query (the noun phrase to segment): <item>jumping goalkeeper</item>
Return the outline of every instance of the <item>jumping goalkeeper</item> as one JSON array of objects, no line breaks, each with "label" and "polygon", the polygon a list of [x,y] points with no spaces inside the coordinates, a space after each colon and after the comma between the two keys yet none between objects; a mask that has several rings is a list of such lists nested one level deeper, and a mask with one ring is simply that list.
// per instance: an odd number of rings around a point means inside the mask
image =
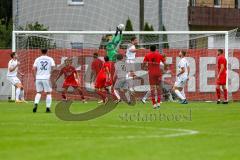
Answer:
[{"label": "jumping goalkeeper", "polygon": [[110,36],[108,42],[106,46],[107,56],[108,56],[110,61],[115,62],[116,62],[116,56],[118,53],[119,46],[121,42],[123,37],[122,32],[122,30],[117,27],[116,32],[114,36]]}]

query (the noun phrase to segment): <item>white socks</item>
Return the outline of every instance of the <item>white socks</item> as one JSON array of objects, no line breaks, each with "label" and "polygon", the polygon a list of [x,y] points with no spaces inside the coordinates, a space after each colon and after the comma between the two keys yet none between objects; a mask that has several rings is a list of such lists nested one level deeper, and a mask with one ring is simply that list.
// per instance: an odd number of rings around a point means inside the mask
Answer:
[{"label": "white socks", "polygon": [[179,90],[175,90],[176,95],[182,100],[185,100],[185,98],[181,93]]},{"label": "white socks", "polygon": [[146,100],[151,96],[151,91],[148,91],[144,97],[143,96],[143,100],[147,101]]},{"label": "white socks", "polygon": [[125,94],[126,98],[128,102],[131,102],[131,99],[129,91],[126,91]]},{"label": "white socks", "polygon": [[50,94],[48,94],[46,98],[46,107],[49,108],[51,107],[52,99],[52,95]]},{"label": "white socks", "polygon": [[186,98],[186,94],[185,96],[184,88],[181,92],[181,93],[184,98],[185,100]]},{"label": "white socks", "polygon": [[20,96],[21,90],[22,89],[18,88],[16,90],[16,101],[19,101],[20,100]]},{"label": "white socks", "polygon": [[39,104],[41,98],[41,94],[39,93],[37,93],[35,97],[35,101],[34,104]]},{"label": "white socks", "polygon": [[122,99],[121,98],[119,94],[119,91],[118,90],[114,90],[114,93],[118,100]]},{"label": "white socks", "polygon": [[[52,101],[52,95],[50,94],[48,94],[46,98],[46,107],[49,108],[51,107]],[[34,101],[35,104],[39,104],[41,98],[41,94],[39,93],[37,93],[35,97],[35,103]]]},{"label": "white socks", "polygon": [[22,88],[20,94],[20,99],[23,100],[25,100],[24,95],[24,90]]}]

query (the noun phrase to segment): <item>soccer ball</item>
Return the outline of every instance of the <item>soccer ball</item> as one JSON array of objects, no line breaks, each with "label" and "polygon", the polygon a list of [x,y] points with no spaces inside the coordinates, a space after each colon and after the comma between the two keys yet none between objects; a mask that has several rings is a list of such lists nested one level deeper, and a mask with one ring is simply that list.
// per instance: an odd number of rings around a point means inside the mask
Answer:
[{"label": "soccer ball", "polygon": [[118,27],[118,29],[122,31],[123,30],[125,29],[125,25],[123,24],[119,24]]}]

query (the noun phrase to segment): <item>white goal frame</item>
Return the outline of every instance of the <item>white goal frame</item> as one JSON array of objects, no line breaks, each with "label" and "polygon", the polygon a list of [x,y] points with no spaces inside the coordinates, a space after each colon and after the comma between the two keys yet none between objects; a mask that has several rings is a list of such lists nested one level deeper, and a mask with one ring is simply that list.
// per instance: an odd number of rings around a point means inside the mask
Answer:
[{"label": "white goal frame", "polygon": [[[126,35],[148,35],[152,34],[159,35],[181,35],[202,34],[218,34],[225,35],[225,49],[224,47],[225,52],[225,56],[227,60],[227,68],[228,66],[229,48],[229,32],[227,31],[133,31],[127,32],[129,31],[124,31],[123,34]],[[13,31],[12,34],[12,52],[16,52],[17,47],[16,40],[18,34],[70,34],[89,35],[98,35],[115,34],[115,31]],[[15,88],[16,87],[12,86],[12,100],[15,100]],[[228,88],[228,72],[227,74],[227,90]]]}]

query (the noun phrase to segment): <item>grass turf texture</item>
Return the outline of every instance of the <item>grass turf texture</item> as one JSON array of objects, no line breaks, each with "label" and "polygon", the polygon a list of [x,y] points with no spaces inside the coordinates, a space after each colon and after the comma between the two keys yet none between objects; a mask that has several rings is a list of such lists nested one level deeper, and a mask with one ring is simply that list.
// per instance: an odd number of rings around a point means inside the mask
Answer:
[{"label": "grass turf texture", "polygon": [[[94,159],[103,160],[109,159],[120,160],[128,160],[132,159],[145,160],[158,159],[169,160],[183,160],[187,159],[198,160],[238,160],[240,156],[240,110],[239,103],[232,103],[228,105],[217,105],[213,103],[192,103],[188,105],[182,105],[174,103],[163,103],[161,110],[156,111],[152,110],[150,104],[143,105],[139,103],[136,107],[129,107],[122,103],[112,112],[102,117],[86,122],[65,122],[56,118],[54,113],[50,114],[45,113],[44,103],[40,104],[37,115],[32,113],[32,104],[17,104],[4,102],[0,102],[0,159],[5,159],[10,160],[15,159],[32,160],[49,159],[54,160],[79,159],[90,160]],[[169,115],[183,115],[188,116],[191,109],[192,119],[184,119],[179,121],[175,119],[165,120],[167,119],[157,120],[149,119],[135,120],[123,119],[123,115],[135,115],[139,113],[142,115],[153,113]],[[81,112],[89,110],[97,102],[91,102],[87,104],[83,104],[75,102],[72,107],[73,112]],[[184,129],[198,131],[198,134],[188,135],[181,135],[182,131],[178,129]]]}]

